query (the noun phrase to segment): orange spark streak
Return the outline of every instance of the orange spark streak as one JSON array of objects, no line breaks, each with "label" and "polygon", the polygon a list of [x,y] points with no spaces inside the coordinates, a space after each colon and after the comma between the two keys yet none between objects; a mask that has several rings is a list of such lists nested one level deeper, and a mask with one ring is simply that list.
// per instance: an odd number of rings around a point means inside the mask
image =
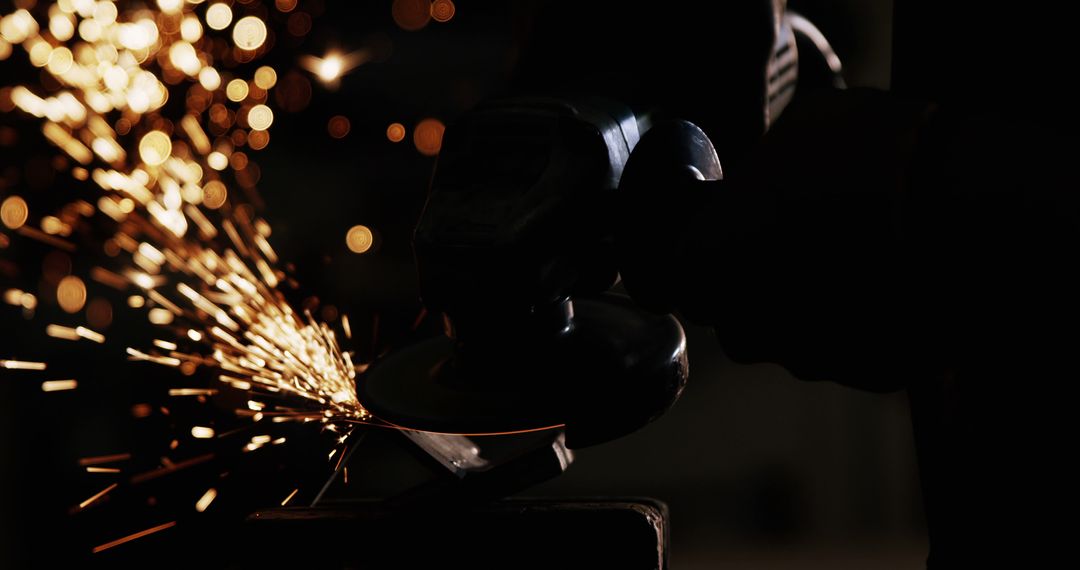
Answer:
[{"label": "orange spark streak", "polygon": [[98,465],[104,463],[109,463],[119,461],[127,460],[131,458],[131,453],[119,453],[117,454],[80,458],[78,462],[79,466],[85,466]]},{"label": "orange spark streak", "polygon": [[91,552],[95,554],[114,547],[172,527],[176,525],[176,520],[143,530],[113,541],[94,547]]},{"label": "orange spark streak", "polygon": [[118,485],[117,483],[113,483],[101,491],[93,495],[87,499],[79,503],[79,509],[85,509],[86,507],[99,499],[117,487]]},{"label": "orange spark streak", "polygon": [[168,467],[133,475],[130,480],[130,484],[137,484],[167,475],[183,469],[207,462],[215,456],[212,452],[175,463]]}]

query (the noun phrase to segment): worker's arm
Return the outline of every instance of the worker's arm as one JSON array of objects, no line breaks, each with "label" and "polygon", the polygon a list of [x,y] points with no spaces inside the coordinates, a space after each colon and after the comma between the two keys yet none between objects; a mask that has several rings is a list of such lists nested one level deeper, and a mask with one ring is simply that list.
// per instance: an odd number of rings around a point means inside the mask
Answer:
[{"label": "worker's arm", "polygon": [[[623,230],[623,277],[631,293],[644,304],[678,309],[693,320],[715,325],[724,347],[735,360],[778,362],[804,379],[827,379],[874,390],[888,390],[1002,351],[1045,359],[1039,348],[1055,337],[1045,327],[1061,320],[1071,304],[1069,260],[1077,241],[1078,219],[1075,177],[1067,165],[1068,146],[1033,127],[985,116],[969,117],[873,91],[827,91],[794,103],[741,168],[726,170],[724,181],[700,184],[677,182],[635,186],[635,161],[645,157],[631,157],[624,180],[624,228],[664,227],[668,254],[660,267],[655,256],[639,256],[641,231]],[[641,196],[651,191],[653,200],[686,201],[682,212],[667,213],[679,223],[664,225]],[[650,135],[638,147],[646,154]]]}]

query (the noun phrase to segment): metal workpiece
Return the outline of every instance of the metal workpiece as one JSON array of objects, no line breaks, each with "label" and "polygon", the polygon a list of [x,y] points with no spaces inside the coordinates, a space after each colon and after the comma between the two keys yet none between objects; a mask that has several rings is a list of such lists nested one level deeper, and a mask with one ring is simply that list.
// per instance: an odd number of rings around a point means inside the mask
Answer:
[{"label": "metal workpiece", "polygon": [[[234,568],[253,568],[294,563],[307,567],[350,568],[382,568],[425,567],[482,569],[618,568],[628,570],[664,570],[668,569],[670,526],[667,505],[653,499],[616,497],[563,500],[519,498],[458,509],[405,510],[371,502],[338,502],[318,508],[282,508],[262,510],[249,516],[242,533],[245,538],[275,544],[276,548],[256,551],[235,562]],[[298,541],[297,537],[315,537],[327,547],[312,549],[311,544]]]}]

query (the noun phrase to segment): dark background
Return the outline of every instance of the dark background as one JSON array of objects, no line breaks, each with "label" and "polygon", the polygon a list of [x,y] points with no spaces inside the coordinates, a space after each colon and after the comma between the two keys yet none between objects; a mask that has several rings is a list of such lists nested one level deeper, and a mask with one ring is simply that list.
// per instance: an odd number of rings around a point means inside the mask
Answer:
[{"label": "dark background", "polygon": [[[728,362],[708,329],[689,327],[692,378],[683,399],[660,421],[619,441],[581,451],[566,475],[530,491],[529,495],[638,495],[658,498],[671,505],[674,568],[765,568],[920,567],[927,551],[907,404],[902,394],[868,394],[826,383],[800,383],[776,365],[739,366]],[[335,90],[315,84],[311,104],[296,114],[278,113],[268,149],[250,153],[261,168],[260,193],[274,231],[271,241],[283,259],[293,262],[302,288],[291,295],[298,304],[313,295],[351,316],[364,352],[372,343],[373,319],[378,318],[378,347],[403,342],[419,308],[409,242],[412,224],[419,214],[435,159],[421,155],[412,144],[412,127],[429,116],[451,125],[460,113],[504,89],[513,75],[522,6],[460,1],[453,20],[408,33],[394,25],[388,0],[348,7],[300,2],[315,15],[312,33],[290,45],[279,44],[268,60],[280,71],[296,66],[296,55],[377,48],[380,57],[347,74]],[[157,368],[117,368],[101,357],[57,345],[43,336],[49,308],[44,306],[33,321],[24,321],[16,308],[0,305],[0,356],[59,360],[78,370],[95,369],[97,387],[70,394],[44,396],[17,377],[0,376],[0,494],[0,551],[24,556],[70,530],[60,512],[98,489],[73,467],[74,458],[104,452],[137,439],[129,425],[116,421],[142,394],[111,375],[139,376],[145,382],[163,382]],[[891,2],[872,0],[790,2],[820,26],[844,60],[848,85],[889,87]],[[3,147],[3,167],[51,153],[25,124],[14,123],[23,137],[18,153]],[[357,256],[345,249],[344,232],[358,222],[376,230],[378,250]],[[41,252],[15,239],[0,257],[26,268]],[[337,114],[351,119],[350,135],[337,141],[327,134],[327,121]],[[7,272],[0,285],[33,289],[33,272]],[[201,494],[200,481],[184,481],[193,491],[160,490],[164,502],[173,494],[179,504]],[[410,133],[402,143],[392,144],[384,135],[390,122],[401,122]],[[255,484],[276,502],[291,482]],[[175,425],[138,425],[154,441]],[[303,452],[289,451],[278,459],[286,463],[303,460]],[[124,321],[119,316],[110,334],[122,342]],[[5,84],[14,61],[0,62]],[[359,471],[364,462],[363,448],[351,460]],[[302,477],[287,471],[278,478]]]}]

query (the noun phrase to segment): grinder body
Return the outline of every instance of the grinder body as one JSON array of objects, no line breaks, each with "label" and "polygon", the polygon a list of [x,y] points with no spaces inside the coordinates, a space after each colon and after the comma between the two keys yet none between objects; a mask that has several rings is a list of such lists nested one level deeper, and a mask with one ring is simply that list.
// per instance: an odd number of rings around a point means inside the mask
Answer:
[{"label": "grinder body", "polygon": [[414,243],[423,300],[428,310],[446,316],[447,334],[409,347],[376,364],[360,387],[366,404],[378,417],[413,428],[456,433],[498,433],[565,426],[568,446],[582,447],[626,434],[660,415],[678,398],[689,374],[683,329],[673,316],[647,312],[621,296],[607,292],[617,279],[611,229],[611,205],[624,166],[640,135],[638,118],[628,109],[607,101],[535,98],[507,100],[484,106],[463,119],[447,133],[429,197],[415,234]]}]

